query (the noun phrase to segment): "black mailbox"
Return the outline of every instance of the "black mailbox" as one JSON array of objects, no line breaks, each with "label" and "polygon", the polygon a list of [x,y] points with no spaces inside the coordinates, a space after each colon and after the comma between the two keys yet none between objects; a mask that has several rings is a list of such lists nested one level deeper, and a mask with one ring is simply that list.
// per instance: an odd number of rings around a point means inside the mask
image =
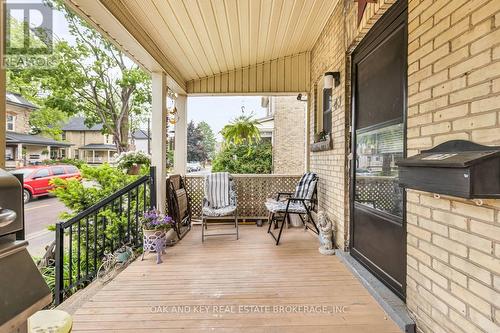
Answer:
[{"label": "black mailbox", "polygon": [[471,199],[476,198],[500,198],[500,146],[494,147],[486,146],[463,140],[455,140],[443,143],[429,150],[423,151],[419,154],[402,160],[396,163],[399,167],[399,182],[401,186],[408,188]]}]

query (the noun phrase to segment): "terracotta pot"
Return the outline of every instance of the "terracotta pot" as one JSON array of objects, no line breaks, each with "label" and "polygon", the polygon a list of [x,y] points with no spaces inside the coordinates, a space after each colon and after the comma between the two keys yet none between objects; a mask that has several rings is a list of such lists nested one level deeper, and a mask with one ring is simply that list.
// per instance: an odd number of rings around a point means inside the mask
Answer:
[{"label": "terracotta pot", "polygon": [[131,175],[138,175],[140,170],[140,165],[132,165],[128,170],[128,174]]}]

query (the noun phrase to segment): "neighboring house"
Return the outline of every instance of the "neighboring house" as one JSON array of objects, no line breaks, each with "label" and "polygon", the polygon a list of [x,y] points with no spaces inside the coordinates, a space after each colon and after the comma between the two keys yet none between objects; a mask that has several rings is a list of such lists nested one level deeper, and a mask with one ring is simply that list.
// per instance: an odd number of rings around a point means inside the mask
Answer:
[{"label": "neighboring house", "polygon": [[267,109],[265,117],[258,119],[260,132],[262,138],[270,138],[273,146],[273,174],[301,174],[305,171],[307,154],[306,143],[306,121],[307,103],[297,100],[296,96],[267,96],[262,98],[261,106]]},{"label": "neighboring house", "polygon": [[29,134],[30,130],[29,119],[31,112],[35,112],[38,108],[20,95],[15,93],[6,92],[6,167],[10,169],[32,164],[39,164],[45,160],[52,159],[62,158],[66,156],[66,150],[70,144],[43,137],[43,136]]},{"label": "neighboring house", "polygon": [[[151,137],[148,133],[148,129],[137,129],[131,134],[130,143],[130,150],[141,151],[148,154],[151,154]],[[174,150],[174,140],[175,134],[173,130],[168,130],[168,150]]]},{"label": "neighboring house", "polygon": [[72,117],[62,128],[64,140],[74,145],[68,149],[68,157],[83,160],[91,164],[100,164],[111,161],[113,156],[117,150],[111,135],[101,133],[103,129],[103,124],[96,124],[90,127],[85,124],[83,117]]}]

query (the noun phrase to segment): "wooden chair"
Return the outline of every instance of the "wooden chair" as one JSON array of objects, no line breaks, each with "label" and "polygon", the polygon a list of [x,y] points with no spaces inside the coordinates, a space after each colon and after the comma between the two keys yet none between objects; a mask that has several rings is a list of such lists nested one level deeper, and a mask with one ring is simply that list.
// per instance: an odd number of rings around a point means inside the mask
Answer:
[{"label": "wooden chair", "polygon": [[[269,212],[269,223],[268,232],[274,239],[278,246],[281,237],[284,225],[288,222],[290,215],[298,215],[303,223],[305,230],[312,230],[314,233],[319,234],[319,230],[314,221],[311,212],[316,202],[318,176],[314,173],[306,173],[301,178],[294,193],[290,193],[280,192],[275,199],[269,199],[265,204]],[[278,236],[274,235],[271,229],[273,225],[280,229]],[[311,224],[315,227],[313,229],[307,224]],[[303,218],[307,216],[307,221]],[[278,226],[281,221],[281,227]]]},{"label": "wooden chair", "polygon": [[168,213],[174,221],[174,229],[179,240],[183,238],[187,232],[191,229],[191,219],[192,217],[191,202],[187,192],[183,178],[179,175],[172,175],[167,178],[167,197]]}]

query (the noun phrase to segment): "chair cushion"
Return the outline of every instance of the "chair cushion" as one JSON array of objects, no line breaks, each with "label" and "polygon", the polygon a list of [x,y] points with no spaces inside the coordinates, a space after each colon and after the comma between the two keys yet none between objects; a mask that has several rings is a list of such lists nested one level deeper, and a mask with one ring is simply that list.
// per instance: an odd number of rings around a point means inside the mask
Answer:
[{"label": "chair cushion", "polygon": [[[269,200],[265,203],[266,207],[270,212],[275,213],[284,213],[286,210],[287,205],[287,201],[279,201],[272,199],[267,199]],[[303,214],[307,213],[307,212],[302,202],[290,202],[290,204],[288,208],[288,212],[291,213],[298,213]]]},{"label": "chair cushion", "polygon": [[202,208],[202,214],[203,216],[214,217],[227,216],[234,215],[235,212],[237,207],[235,206],[229,206],[221,208],[213,208],[206,206]]},{"label": "chair cushion", "polygon": [[28,318],[28,332],[32,333],[39,332],[67,333],[71,331],[72,325],[72,317],[66,312],[59,310],[42,310],[37,312]]}]

